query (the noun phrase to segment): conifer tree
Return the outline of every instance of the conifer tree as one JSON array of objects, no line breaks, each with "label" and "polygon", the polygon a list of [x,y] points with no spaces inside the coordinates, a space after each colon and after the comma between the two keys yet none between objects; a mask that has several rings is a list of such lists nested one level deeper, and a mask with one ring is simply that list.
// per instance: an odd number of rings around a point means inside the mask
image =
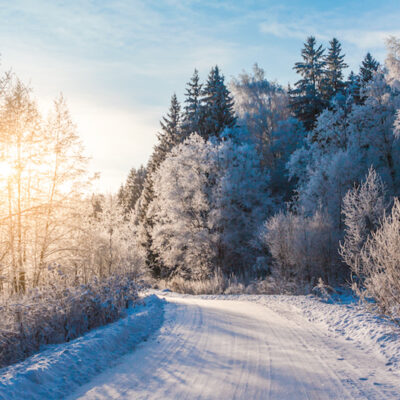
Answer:
[{"label": "conifer tree", "polygon": [[343,79],[343,70],[349,66],[344,62],[345,55],[340,53],[342,51],[340,42],[334,37],[330,42],[330,46],[328,50],[328,53],[325,59],[326,65],[324,87],[325,85],[325,99],[329,102],[336,94],[340,92],[344,92],[346,84]]},{"label": "conifer tree", "polygon": [[183,141],[186,136],[185,135],[182,129],[181,122],[181,108],[177,98],[176,94],[172,94],[169,111],[166,116],[162,117],[162,120],[160,121],[161,129],[157,136],[158,142],[154,149],[148,168],[149,178],[152,174],[164,160],[166,156],[171,150],[175,146]]},{"label": "conifer tree", "polygon": [[219,137],[225,128],[233,128],[236,123],[236,117],[234,111],[234,103],[230,93],[224,82],[224,76],[220,72],[218,66],[214,66],[209,73],[208,79],[202,91],[202,103],[200,123],[200,135],[206,140],[211,136]]},{"label": "conifer tree", "polygon": [[142,193],[144,182],[146,175],[146,169],[141,165],[139,169],[131,168],[131,169],[126,180],[125,185],[122,185],[119,191],[118,196],[119,202],[122,207],[125,214],[129,213],[130,211],[134,209],[137,201]]},{"label": "conifer tree", "polygon": [[359,73],[360,79],[362,86],[364,86],[373,78],[374,72],[378,71],[379,63],[377,60],[373,58],[371,54],[368,52],[365,57],[360,67],[360,71]]},{"label": "conifer tree", "polygon": [[348,78],[347,83],[346,81],[347,94],[352,97],[355,104],[359,104],[361,103],[360,92],[361,86],[360,79],[359,75],[356,75],[352,70]]},{"label": "conifer tree", "polygon": [[364,104],[366,97],[363,93],[362,89],[366,87],[368,83],[372,80],[374,74],[378,69],[380,64],[377,60],[373,58],[371,54],[368,52],[365,57],[361,64],[359,73],[358,77],[359,85],[359,97],[356,102],[358,104]]},{"label": "conifer tree", "polygon": [[173,94],[171,98],[171,102],[169,110],[167,116],[162,118],[160,122],[161,127],[162,131],[158,134],[159,144],[158,146],[161,153],[168,153],[172,148],[174,146],[178,144],[182,141],[181,118],[181,108],[177,98],[176,94]]},{"label": "conifer tree", "polygon": [[153,179],[153,175],[157,168],[157,163],[154,162],[154,152],[148,163],[147,168],[147,175],[144,183],[143,190],[139,199],[138,200],[136,208],[139,228],[138,230],[139,236],[139,244],[144,249],[145,255],[145,261],[147,268],[152,276],[159,279],[162,275],[162,270],[163,268],[159,260],[158,254],[152,250],[152,239],[151,234],[154,223],[150,210],[151,203],[154,199]]},{"label": "conifer tree", "polygon": [[202,86],[199,81],[199,76],[196,68],[193,75],[191,79],[187,84],[186,91],[185,95],[186,95],[182,127],[186,135],[188,136],[192,133],[200,131],[200,126],[201,100],[201,96]]},{"label": "conifer tree", "polygon": [[318,47],[314,37],[310,36],[307,40],[301,53],[303,61],[297,62],[293,69],[303,78],[295,83],[295,88],[290,91],[290,105],[292,110],[295,115],[304,125],[307,130],[312,130],[315,124],[316,118],[324,108],[326,104],[324,100],[322,90],[324,74],[324,70],[326,63],[324,59],[324,50],[320,44]]}]

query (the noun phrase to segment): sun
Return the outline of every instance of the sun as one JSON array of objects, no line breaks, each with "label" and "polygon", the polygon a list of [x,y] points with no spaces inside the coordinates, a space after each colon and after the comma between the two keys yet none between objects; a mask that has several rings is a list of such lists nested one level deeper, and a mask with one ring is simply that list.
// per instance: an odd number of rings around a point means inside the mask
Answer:
[{"label": "sun", "polygon": [[13,171],[13,170],[9,163],[5,161],[0,161],[0,180],[7,179],[12,175]]}]

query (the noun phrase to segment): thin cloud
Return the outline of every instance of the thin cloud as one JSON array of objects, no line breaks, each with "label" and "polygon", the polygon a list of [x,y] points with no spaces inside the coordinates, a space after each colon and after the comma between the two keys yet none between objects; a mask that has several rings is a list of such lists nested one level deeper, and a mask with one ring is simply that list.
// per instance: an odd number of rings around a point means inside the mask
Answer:
[{"label": "thin cloud", "polygon": [[340,36],[346,41],[356,46],[361,49],[380,48],[384,47],[385,41],[388,37],[393,36],[400,37],[400,30],[383,30],[379,31],[355,30],[345,30],[340,32]]},{"label": "thin cloud", "polygon": [[303,26],[290,23],[280,23],[276,21],[271,21],[267,22],[260,23],[260,31],[265,34],[270,34],[280,38],[290,38],[304,40],[308,36],[312,35],[324,40],[329,37],[323,34],[317,33],[316,34],[317,30],[306,25]]},{"label": "thin cloud", "polygon": [[346,14],[343,8],[334,9],[328,12],[324,12],[313,10],[303,11],[303,16],[298,10],[293,8],[284,7],[267,17],[266,20],[259,24],[260,33],[272,35],[278,38],[287,39],[296,39],[305,40],[308,36],[312,35],[321,40],[327,41],[333,37],[337,37],[342,41],[354,46],[361,50],[374,49],[383,49],[385,46],[385,39],[390,36],[400,36],[400,29],[396,28],[399,15],[399,9],[393,9],[389,16],[387,11],[379,8],[373,12],[370,10],[364,10],[360,8],[356,17],[352,11]]}]

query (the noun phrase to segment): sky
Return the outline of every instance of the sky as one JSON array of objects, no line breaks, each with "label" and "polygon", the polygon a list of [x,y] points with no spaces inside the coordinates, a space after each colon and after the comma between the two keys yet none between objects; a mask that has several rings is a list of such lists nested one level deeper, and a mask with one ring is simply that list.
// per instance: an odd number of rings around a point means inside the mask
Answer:
[{"label": "sky", "polygon": [[0,0],[1,69],[11,69],[25,82],[31,85],[40,108],[45,113],[51,106],[52,101],[61,91],[65,96],[88,155],[92,157],[91,170],[100,172],[101,176],[95,189],[103,192],[116,191],[131,168],[146,163],[156,141],[160,118],[167,112],[171,95],[175,92],[182,101],[185,87],[195,68],[199,70],[201,78],[205,80],[211,66],[218,64],[228,81],[245,70],[249,72],[256,61],[265,71],[267,78],[285,84],[297,81],[292,66],[300,57],[300,51],[307,36],[314,35],[325,47],[333,36],[340,40],[350,68],[357,71],[362,59],[369,50],[381,63],[385,57],[385,38],[391,35],[400,36],[400,0],[394,0],[264,0],[260,1],[176,0],[78,0],[61,1],[53,0]]}]

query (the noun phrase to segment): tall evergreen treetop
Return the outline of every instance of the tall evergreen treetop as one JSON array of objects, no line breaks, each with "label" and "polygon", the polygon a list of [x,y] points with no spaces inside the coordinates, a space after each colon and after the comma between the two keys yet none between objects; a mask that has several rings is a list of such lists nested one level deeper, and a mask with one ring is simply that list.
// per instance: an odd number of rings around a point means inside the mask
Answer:
[{"label": "tall evergreen treetop", "polygon": [[183,118],[183,128],[186,134],[189,135],[194,132],[199,132],[200,128],[199,126],[200,122],[201,100],[202,86],[199,81],[199,77],[197,69],[195,69],[191,80],[187,83],[185,96],[186,95],[184,111]]},{"label": "tall evergreen treetop", "polygon": [[360,77],[361,83],[364,87],[366,83],[367,83],[372,79],[374,74],[378,69],[379,65],[380,65],[378,61],[372,57],[372,55],[368,52],[365,57],[361,64],[360,69],[359,75]]},{"label": "tall evergreen treetop", "polygon": [[345,88],[346,84],[343,79],[343,70],[349,66],[344,62],[345,55],[341,53],[342,51],[340,42],[334,37],[330,42],[330,46],[328,50],[328,53],[325,59],[326,65],[326,76],[325,80],[326,96],[326,100],[328,101],[339,92],[343,92]]},{"label": "tall evergreen treetop", "polygon": [[176,94],[172,94],[171,101],[169,111],[166,117],[163,117],[160,123],[162,131],[158,136],[159,142],[165,141],[171,144],[172,146],[180,143],[182,134],[181,129],[181,108],[177,98]]},{"label": "tall evergreen treetop", "polygon": [[208,79],[202,91],[202,106],[200,130],[200,135],[206,139],[207,139],[211,136],[219,137],[225,128],[233,128],[236,123],[236,117],[234,111],[234,103],[230,93],[224,82],[224,76],[220,72],[218,66],[214,66],[209,73]]},{"label": "tall evergreen treetop", "polygon": [[119,201],[125,213],[127,213],[134,209],[137,201],[141,195],[143,188],[144,183],[146,176],[146,169],[141,165],[139,169],[131,168],[131,169],[126,180],[125,185],[122,185],[119,191],[118,195]]},{"label": "tall evergreen treetop", "polygon": [[303,78],[295,83],[295,88],[290,91],[290,105],[292,110],[297,118],[302,121],[307,130],[311,130],[314,126],[317,117],[324,108],[326,103],[322,92],[323,88],[324,70],[326,63],[324,59],[324,50],[320,44],[318,47],[314,37],[310,36],[305,43],[301,53],[303,61],[297,62],[293,69]]},{"label": "tall evergreen treetop", "polygon": [[161,128],[161,132],[158,133],[158,138],[159,142],[154,149],[153,157],[154,169],[158,167],[172,148],[184,140],[184,134],[181,125],[181,108],[177,98],[176,94],[172,94],[169,111],[165,117],[164,116],[160,122]]},{"label": "tall evergreen treetop", "polygon": [[348,78],[346,85],[347,89],[347,93],[353,98],[354,103],[359,104],[361,103],[360,92],[361,86],[360,79],[359,75],[356,74],[352,71],[351,71]]}]

